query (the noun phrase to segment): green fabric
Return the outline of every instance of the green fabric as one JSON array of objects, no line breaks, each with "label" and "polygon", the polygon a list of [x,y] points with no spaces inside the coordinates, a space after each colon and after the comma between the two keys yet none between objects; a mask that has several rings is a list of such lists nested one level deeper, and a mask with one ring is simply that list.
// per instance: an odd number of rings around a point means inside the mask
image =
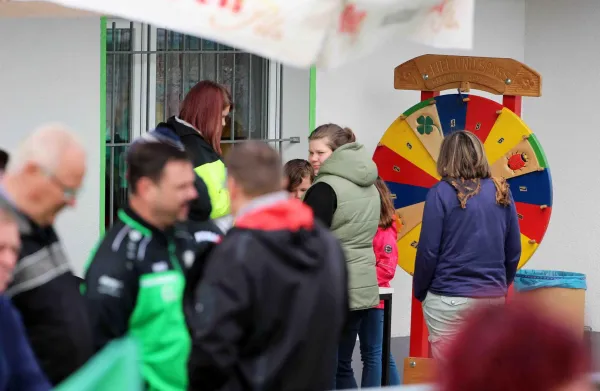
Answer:
[{"label": "green fabric", "polygon": [[[185,284],[185,278],[176,254],[175,242],[169,242],[168,248],[170,261],[174,269],[159,273],[141,275],[135,309],[131,315],[129,323],[129,334],[140,343],[141,353],[142,376],[148,385],[147,391],[185,391],[187,387],[187,361],[191,347],[191,341],[188,333],[183,311],[183,295]],[[127,215],[124,211],[119,211],[119,217],[124,223],[137,230],[145,236],[151,236],[151,231]]]},{"label": "green fabric", "polygon": [[149,385],[148,390],[173,391],[185,391],[187,387],[187,372],[186,368],[191,346],[190,338],[185,325],[182,300],[185,281],[181,271],[167,271],[162,273],[155,273],[142,276],[139,289],[136,306],[130,320],[130,335],[140,342],[142,362],[142,376]]},{"label": "green fabric", "polygon": [[143,387],[138,359],[138,350],[135,342],[130,338],[121,339],[113,341],[102,350],[89,361],[79,370],[54,389],[56,391],[113,391],[117,390],[142,391]]},{"label": "green fabric", "polygon": [[203,180],[207,187],[212,206],[211,219],[216,219],[228,215],[230,204],[228,191],[225,184],[226,182],[226,170],[222,160],[216,160],[216,161],[198,166],[194,170]]},{"label": "green fabric", "polygon": [[118,212],[118,217],[123,223],[132,228],[138,231],[143,235],[147,237],[153,236],[150,230],[150,229],[141,224],[137,221],[129,216],[124,210],[120,209]]},{"label": "green fabric", "polygon": [[350,310],[357,310],[371,308],[379,304],[379,289],[376,275],[375,258],[373,247],[373,240],[378,228],[380,213],[380,199],[379,194],[374,184],[377,177],[377,168],[375,164],[367,153],[363,145],[356,143],[350,143],[339,148],[324,162],[314,183],[324,182],[331,186],[337,197],[337,207],[332,222],[331,231],[339,239],[344,250],[347,261],[349,280],[349,292]]}]

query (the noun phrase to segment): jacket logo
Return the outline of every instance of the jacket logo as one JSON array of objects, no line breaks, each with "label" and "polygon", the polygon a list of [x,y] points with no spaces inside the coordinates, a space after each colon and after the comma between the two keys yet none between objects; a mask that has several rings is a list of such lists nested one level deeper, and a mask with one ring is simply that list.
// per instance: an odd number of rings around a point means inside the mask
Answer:
[{"label": "jacket logo", "polygon": [[140,241],[142,239],[142,235],[139,231],[133,230],[131,231],[130,231],[128,235],[130,240],[134,242]]},{"label": "jacket logo", "polygon": [[195,241],[198,243],[203,242],[207,242],[218,243],[220,240],[220,235],[217,234],[213,232],[207,231],[198,231],[194,233]]},{"label": "jacket logo", "polygon": [[194,252],[190,250],[186,250],[182,255],[184,264],[187,268],[191,267],[194,262],[195,258]]},{"label": "jacket logo", "polygon": [[178,299],[177,293],[172,285],[166,285],[161,288],[161,296],[164,302],[172,302]]},{"label": "jacket logo", "polygon": [[106,275],[102,275],[98,281],[98,293],[118,298],[121,297],[122,291],[124,284],[122,281]]},{"label": "jacket logo", "polygon": [[390,245],[386,245],[384,248],[385,253],[390,254],[392,253],[392,246]]},{"label": "jacket logo", "polygon": [[152,265],[152,271],[155,272],[160,272],[168,270],[168,265],[166,261],[159,261],[161,262],[157,262]]}]

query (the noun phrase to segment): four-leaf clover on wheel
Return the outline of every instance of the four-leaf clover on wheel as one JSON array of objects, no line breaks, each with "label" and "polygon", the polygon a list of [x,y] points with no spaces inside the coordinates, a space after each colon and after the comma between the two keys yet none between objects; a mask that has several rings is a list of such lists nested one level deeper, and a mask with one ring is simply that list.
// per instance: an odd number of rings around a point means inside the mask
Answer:
[{"label": "four-leaf clover on wheel", "polygon": [[434,120],[429,116],[425,116],[423,115],[417,118],[417,131],[422,135],[426,134],[428,135],[435,130],[437,130],[437,126],[435,125]]}]

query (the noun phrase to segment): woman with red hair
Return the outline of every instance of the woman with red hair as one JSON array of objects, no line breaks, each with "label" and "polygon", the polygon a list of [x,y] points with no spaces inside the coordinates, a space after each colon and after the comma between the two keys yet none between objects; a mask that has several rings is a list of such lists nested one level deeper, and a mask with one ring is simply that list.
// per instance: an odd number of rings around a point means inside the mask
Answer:
[{"label": "woman with red hair", "polygon": [[189,91],[182,103],[179,115],[169,118],[166,123],[159,124],[157,128],[165,127],[170,129],[178,135],[191,157],[195,172],[200,176],[206,185],[211,205],[210,219],[219,219],[229,214],[229,196],[225,186],[226,178],[226,170],[222,160],[221,137],[225,123],[225,119],[229,114],[232,104],[231,95],[223,85],[206,80],[198,83]]},{"label": "woman with red hair", "polygon": [[594,391],[588,375],[590,368],[589,354],[583,343],[582,338],[577,336],[570,330],[546,315],[535,303],[521,299],[504,306],[488,306],[476,308],[468,316],[455,340],[448,345],[445,353],[446,359],[439,367],[439,391]]}]

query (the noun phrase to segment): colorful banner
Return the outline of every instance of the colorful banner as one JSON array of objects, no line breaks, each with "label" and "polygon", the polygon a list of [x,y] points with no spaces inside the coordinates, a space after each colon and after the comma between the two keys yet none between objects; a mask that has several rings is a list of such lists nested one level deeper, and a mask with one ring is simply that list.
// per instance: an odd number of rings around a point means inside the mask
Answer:
[{"label": "colorful banner", "polygon": [[423,24],[419,25],[412,34],[411,39],[419,43],[441,49],[462,49],[471,50],[473,46],[474,30],[475,0],[445,0],[430,9],[428,15]]},{"label": "colorful banner", "polygon": [[393,39],[411,40],[434,47],[447,48],[470,49],[472,45],[474,0],[151,0],[50,0],[55,3],[67,6],[143,22],[180,32],[205,38],[242,49],[298,67],[305,67],[316,65],[325,69],[338,66],[354,58],[363,56]]},{"label": "colorful banner", "polygon": [[355,0],[347,3],[341,13],[339,25],[327,38],[323,49],[317,59],[317,65],[326,68],[336,67],[355,58],[361,57],[371,52],[376,48],[401,40],[408,40],[438,48],[471,49],[473,32],[474,0],[437,0],[433,1],[423,0]]}]

